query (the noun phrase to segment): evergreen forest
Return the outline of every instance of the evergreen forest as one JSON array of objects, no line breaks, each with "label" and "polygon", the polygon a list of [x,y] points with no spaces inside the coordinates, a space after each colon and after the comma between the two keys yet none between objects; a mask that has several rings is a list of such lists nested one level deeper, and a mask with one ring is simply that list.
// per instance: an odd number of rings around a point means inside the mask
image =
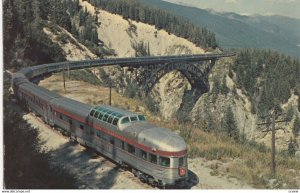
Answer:
[{"label": "evergreen forest", "polygon": [[[236,75],[237,84],[242,87],[250,98],[253,105],[252,113],[257,113],[260,115],[264,115],[274,107],[286,103],[293,93],[294,94],[299,96],[300,90],[300,63],[298,59],[293,57],[287,56],[274,51],[253,49],[246,49],[239,51],[232,67],[232,69]],[[298,104],[298,109],[300,112],[300,108]],[[230,76],[233,76],[232,72]]]}]

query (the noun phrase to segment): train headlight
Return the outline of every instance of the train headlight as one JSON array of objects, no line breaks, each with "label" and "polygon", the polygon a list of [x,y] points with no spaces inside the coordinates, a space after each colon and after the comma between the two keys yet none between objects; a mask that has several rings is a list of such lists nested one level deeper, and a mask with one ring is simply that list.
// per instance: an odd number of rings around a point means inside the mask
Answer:
[{"label": "train headlight", "polygon": [[179,172],[179,176],[185,176],[186,174],[186,168],[180,167],[179,166],[178,174]]}]

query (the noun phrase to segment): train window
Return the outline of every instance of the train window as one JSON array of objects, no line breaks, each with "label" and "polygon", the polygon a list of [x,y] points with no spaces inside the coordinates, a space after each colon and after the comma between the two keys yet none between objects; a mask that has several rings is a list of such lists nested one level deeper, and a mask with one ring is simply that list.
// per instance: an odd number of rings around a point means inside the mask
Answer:
[{"label": "train window", "polygon": [[90,116],[94,116],[93,115],[95,112],[95,110],[93,110],[90,112]]},{"label": "train window", "polygon": [[100,111],[103,112],[104,114],[109,111],[105,109],[104,109]]},{"label": "train window", "polygon": [[102,118],[104,114],[101,112],[100,113],[98,117],[98,119],[102,120]]},{"label": "train window", "polygon": [[73,120],[69,119],[69,124],[72,125],[72,121]]},{"label": "train window", "polygon": [[119,120],[120,119],[116,118],[113,120],[113,125],[117,126],[117,124]]},{"label": "train window", "polygon": [[102,134],[101,139],[107,141],[107,136],[104,134]]},{"label": "train window", "polygon": [[63,119],[62,114],[59,114],[59,118],[62,119]]},{"label": "train window", "polygon": [[179,159],[179,167],[183,166],[184,164],[184,158],[182,157],[180,158]]},{"label": "train window", "polygon": [[121,141],[121,146],[123,150],[125,149],[125,145],[123,141]]},{"label": "train window", "polygon": [[170,167],[170,158],[160,157],[159,159],[159,163],[161,166]]},{"label": "train window", "polygon": [[135,152],[135,147],[129,144],[127,145],[128,149],[128,152],[132,154],[136,153]]},{"label": "train window", "polygon": [[137,121],[137,117],[135,116],[131,116],[133,117],[130,117],[131,122]]},{"label": "train window", "polygon": [[113,146],[114,144],[114,139],[112,138],[111,137],[110,142]]},{"label": "train window", "polygon": [[145,151],[141,150],[140,151],[140,157],[145,160],[147,160],[147,153]]},{"label": "train window", "polygon": [[111,115],[110,117],[109,115],[108,122],[109,123],[111,124],[113,120],[114,117]]},{"label": "train window", "polygon": [[179,167],[182,166],[186,165],[186,157],[181,157],[180,159],[179,157],[178,163]]},{"label": "train window", "polygon": [[146,121],[146,118],[142,115],[138,115],[139,122],[140,121]]},{"label": "train window", "polygon": [[108,116],[112,114],[114,112],[110,111],[107,111],[106,113]]},{"label": "train window", "polygon": [[105,114],[103,117],[103,121],[105,121],[106,122],[108,118],[108,114]]},{"label": "train window", "polygon": [[121,124],[125,124],[130,122],[129,119],[129,117],[126,117],[121,120]]},{"label": "train window", "polygon": [[96,133],[97,137],[99,137],[100,139],[101,135],[100,131],[97,131]]},{"label": "train window", "polygon": [[110,115],[114,113],[113,111],[108,111],[109,116]]},{"label": "train window", "polygon": [[82,125],[80,125],[80,129],[83,130],[84,130],[84,126]]},{"label": "train window", "polygon": [[114,112],[115,113],[110,114],[115,117],[118,113]]},{"label": "train window", "polygon": [[150,162],[153,163],[157,164],[157,156],[153,154],[150,154]]},{"label": "train window", "polygon": [[94,117],[98,117],[98,116],[100,112],[98,111],[96,111],[96,114],[95,112]]}]

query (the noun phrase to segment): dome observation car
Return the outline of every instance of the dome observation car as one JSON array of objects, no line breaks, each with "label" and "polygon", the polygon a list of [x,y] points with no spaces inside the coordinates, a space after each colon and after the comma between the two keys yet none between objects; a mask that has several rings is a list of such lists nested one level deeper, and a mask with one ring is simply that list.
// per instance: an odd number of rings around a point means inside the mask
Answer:
[{"label": "dome observation car", "polygon": [[90,111],[89,116],[99,119],[101,121],[103,121],[113,125],[117,127],[121,130],[123,129],[126,124],[136,122],[146,121],[146,119],[144,115],[140,115],[132,112],[117,108],[109,106],[101,105],[102,106],[97,106],[93,107]]}]

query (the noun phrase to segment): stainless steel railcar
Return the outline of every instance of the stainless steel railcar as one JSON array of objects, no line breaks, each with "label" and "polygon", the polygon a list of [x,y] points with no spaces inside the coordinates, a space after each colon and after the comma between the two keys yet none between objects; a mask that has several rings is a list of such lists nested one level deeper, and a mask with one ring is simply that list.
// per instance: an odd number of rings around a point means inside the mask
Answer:
[{"label": "stainless steel railcar", "polygon": [[[30,110],[42,118],[46,123],[57,128],[67,135],[73,140],[77,141],[81,144],[92,148],[122,165],[130,166],[139,178],[152,184],[157,184],[162,186],[169,185],[184,185],[187,179],[188,168],[187,163],[187,147],[184,141],[180,136],[168,129],[158,127],[147,122],[144,116],[117,108],[109,106],[97,106],[93,107],[71,99],[66,98],[42,88],[28,81],[27,78],[32,79],[40,73],[46,73],[50,65],[43,65],[47,69],[33,68],[23,70],[13,75],[13,86],[15,94],[26,106]],[[53,72],[60,69],[55,69],[51,65]],[[34,72],[35,69],[40,72]]]}]

